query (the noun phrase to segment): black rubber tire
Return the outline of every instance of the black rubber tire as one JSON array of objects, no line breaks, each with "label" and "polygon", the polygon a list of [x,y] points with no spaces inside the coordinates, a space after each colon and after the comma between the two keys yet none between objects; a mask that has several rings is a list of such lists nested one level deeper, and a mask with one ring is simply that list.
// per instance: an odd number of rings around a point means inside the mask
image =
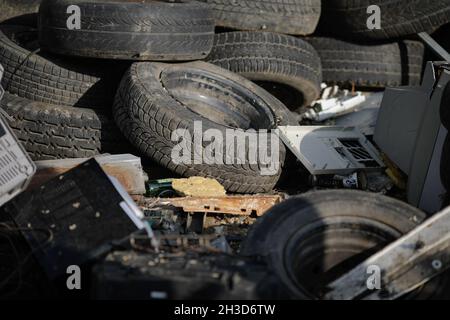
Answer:
[{"label": "black rubber tire", "polygon": [[322,38],[319,37],[306,39],[317,50],[321,58],[323,74],[323,81],[330,84],[349,85],[354,85],[364,87],[378,87],[408,85],[419,85],[421,82],[424,47],[422,43],[414,41],[402,41],[393,43],[378,45],[362,45],[329,38]]},{"label": "black rubber tire", "polygon": [[[345,260],[359,256],[364,252],[368,253],[359,262],[420,224],[425,218],[425,214],[419,210],[400,201],[376,194],[361,191],[333,190],[327,191],[312,192],[288,199],[272,208],[251,227],[248,236],[242,245],[241,254],[245,256],[261,256],[291,292],[294,298],[319,298],[299,284],[296,279],[300,273],[294,276],[292,268],[311,263],[311,257],[319,259],[316,264],[323,264],[314,276],[303,273],[302,281],[318,282],[320,276],[325,276],[326,272],[342,262],[320,256],[317,258],[316,254],[340,252],[345,247],[337,247],[342,244],[352,247]],[[299,266],[293,262],[300,257],[304,258]],[[353,238],[357,233],[359,237],[367,236],[367,238]],[[310,256],[301,256],[309,251]],[[308,244],[310,247],[302,248]]]},{"label": "black rubber tire", "polygon": [[33,160],[44,160],[64,158],[87,158],[104,153],[120,153],[129,152],[134,150],[121,134],[110,116],[87,108],[77,108],[61,106],[56,106],[39,102],[34,102],[6,93],[0,103],[0,107],[11,117],[9,124],[17,137],[30,155]]},{"label": "black rubber tire", "polygon": [[11,21],[15,21],[17,23],[20,16],[26,16],[30,17],[32,13],[37,13],[41,0],[0,0],[0,23],[11,23]]},{"label": "black rubber tire", "polygon": [[33,53],[28,49],[17,44],[22,42],[33,51],[37,46],[37,30],[24,26],[17,26],[1,25],[0,30],[0,62],[5,70],[2,82],[4,89],[21,97],[50,104],[92,108],[96,109],[111,108],[115,92],[125,71],[129,64],[125,63],[113,63],[101,60],[73,59],[68,60],[42,53]]},{"label": "black rubber tire", "polygon": [[[325,29],[330,31],[334,34],[350,39],[384,39],[399,38],[407,35],[411,35],[425,31],[430,33],[436,30],[441,26],[450,22],[450,0],[327,0],[323,10],[322,20]],[[381,29],[369,30],[367,26],[367,20],[370,16],[367,12],[367,8],[371,5],[378,5],[381,10]]]},{"label": "black rubber tire", "polygon": [[[205,58],[212,48],[214,35],[214,19],[209,6],[192,0],[164,1],[127,1],[109,0],[90,2],[83,0],[43,0],[39,12],[39,37],[41,46],[46,50],[56,53],[86,57],[114,59],[166,61],[171,60],[192,60]],[[77,5],[81,11],[81,30],[68,30],[67,25],[67,8],[71,5]]]},{"label": "black rubber tire", "polygon": [[[279,124],[292,124],[290,111],[280,102],[266,91],[244,78],[229,71],[205,62],[193,62],[173,65],[158,63],[135,63],[123,79],[117,94],[113,112],[116,123],[131,143],[147,156],[159,164],[183,176],[199,176],[215,178],[230,192],[251,193],[266,192],[272,189],[279,178],[285,154],[284,146],[280,143],[280,165],[275,175],[260,175],[261,163],[251,164],[244,158],[245,164],[236,164],[235,154],[229,155],[227,150],[216,155],[223,160],[223,164],[176,164],[171,157],[172,150],[178,143],[171,140],[172,134],[176,129],[186,129],[193,137],[194,121],[202,121],[202,130],[215,129],[221,131],[224,138],[226,128],[255,129],[273,129]],[[202,109],[195,109],[199,104],[197,99],[204,99],[206,108]],[[192,149],[202,148],[202,153],[207,145],[204,141],[202,147],[188,142]],[[240,121],[241,118],[249,119],[245,128]],[[248,143],[245,144],[246,158],[249,152]],[[228,157],[233,157],[232,164],[225,164],[230,162]],[[196,102],[191,106],[189,98]],[[214,102],[220,103],[215,109]],[[222,100],[227,97],[230,102]],[[208,99],[213,100],[210,105]]]},{"label": "black rubber tire", "polygon": [[218,26],[242,30],[268,31],[286,34],[301,35],[313,34],[318,24],[321,12],[321,0],[241,0],[237,1],[233,0],[200,0],[207,2],[213,9],[216,20]]},{"label": "black rubber tire", "polygon": [[[260,32],[230,32],[216,35],[213,49],[208,57],[207,61],[239,74],[257,83],[273,84],[275,91],[268,86],[264,87],[292,110],[304,105],[308,105],[319,97],[322,78],[321,62],[317,52],[309,43],[295,37],[272,33]],[[276,90],[277,86],[286,87],[286,92]]]}]

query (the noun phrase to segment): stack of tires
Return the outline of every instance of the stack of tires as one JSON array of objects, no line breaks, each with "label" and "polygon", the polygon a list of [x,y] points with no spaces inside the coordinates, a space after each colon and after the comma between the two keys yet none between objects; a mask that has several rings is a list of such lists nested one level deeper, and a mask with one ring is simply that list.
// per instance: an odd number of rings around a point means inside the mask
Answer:
[{"label": "stack of tires", "polygon": [[[291,113],[282,102],[257,84],[277,83],[294,89],[303,106],[317,97],[321,80],[320,59],[311,45],[295,37],[270,32],[286,28],[295,35],[313,32],[320,16],[320,1],[299,1],[295,4],[275,2],[262,7],[256,12],[251,8],[259,2],[251,1],[245,10],[252,18],[247,21],[253,29],[259,29],[260,21],[268,21],[266,32],[243,32],[215,34],[216,23],[220,22],[216,13],[220,5],[189,0],[177,1],[146,1],[142,2],[120,1],[42,0],[39,9],[36,27],[20,18],[0,24],[0,63],[6,68],[2,84],[8,92],[0,105],[8,116],[11,126],[34,160],[93,156],[99,153],[116,153],[134,150],[182,176],[203,176],[215,178],[230,192],[253,193],[270,191],[278,181],[285,155],[284,146],[280,144],[277,156],[280,163],[276,172],[269,175],[261,175],[262,163],[246,161],[252,157],[249,144],[245,144],[244,161],[225,148],[214,152],[217,162],[181,163],[174,161],[172,154],[179,142],[172,137],[180,129],[194,136],[195,122],[201,122],[203,131],[214,129],[225,134],[229,128],[243,132],[249,129],[261,129],[270,131],[280,125],[295,124]],[[201,153],[208,147],[209,142],[188,141],[188,147]],[[278,12],[275,18],[264,18],[275,8]],[[298,22],[298,14],[303,14],[306,20]],[[229,58],[226,62],[223,53]]]},{"label": "stack of tires", "polygon": [[423,45],[417,41],[416,33],[425,32],[431,33],[450,22],[450,0],[444,0],[433,1],[423,0],[328,0],[323,7],[323,12],[319,26],[319,33],[325,36],[311,39],[311,43],[318,51],[322,59],[324,80],[330,82],[368,87],[377,87],[407,85],[419,85],[421,80],[424,49]]},{"label": "stack of tires", "polygon": [[[432,34],[444,48],[449,49],[450,5],[450,0],[327,0],[323,12],[319,26],[320,34],[339,39],[317,38],[310,41],[318,51],[322,59],[324,80],[341,84],[349,84],[374,87],[378,86],[419,85],[421,80],[424,51],[423,45],[416,41],[415,33],[426,32]],[[441,179],[446,189],[450,192],[450,140],[447,136],[442,153],[441,166]],[[450,85],[445,91],[442,99],[441,114],[442,123],[446,128],[450,128],[450,108]],[[374,21],[379,18],[380,25],[376,28],[368,28]],[[430,54],[426,54],[427,60],[441,59]],[[446,206],[450,203],[447,195]]]},{"label": "stack of tires", "polygon": [[5,70],[2,84],[7,92],[1,102],[1,108],[9,115],[10,125],[34,160],[77,157],[90,157],[102,152],[120,152],[126,150],[126,143],[111,118],[110,113],[110,106],[113,100],[111,92],[115,90],[123,72],[118,67],[125,70],[124,66],[112,66],[109,62],[89,61],[78,59],[66,59],[39,51],[37,30],[26,26],[2,25],[0,29],[0,62]]},{"label": "stack of tires", "polygon": [[206,60],[239,74],[255,82],[266,89],[278,98],[290,109],[294,111],[299,111],[301,107],[310,105],[320,94],[320,85],[322,81],[322,66],[317,51],[307,42],[299,37],[313,34],[318,24],[322,8],[321,0],[271,0],[267,1],[255,0],[236,1],[232,0],[205,0],[212,7],[217,26],[221,27],[221,33],[216,34],[213,50]]}]

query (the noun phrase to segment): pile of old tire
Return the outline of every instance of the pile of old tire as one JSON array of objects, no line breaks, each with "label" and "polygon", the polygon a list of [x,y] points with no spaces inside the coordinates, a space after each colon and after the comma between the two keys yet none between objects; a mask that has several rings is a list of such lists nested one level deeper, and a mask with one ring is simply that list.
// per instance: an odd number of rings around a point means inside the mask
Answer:
[{"label": "pile of old tire", "polygon": [[111,92],[115,91],[122,75],[125,70],[125,66],[116,65],[114,69],[108,61],[85,61],[81,59],[66,59],[39,51],[37,30],[27,26],[9,25],[0,25],[0,64],[5,68],[1,86],[7,91],[0,105],[9,117],[10,124],[17,136],[34,160],[39,160],[74,157],[90,157],[102,152],[119,152],[127,150],[127,144],[112,120],[108,107],[112,102]]},{"label": "pile of old tire", "polygon": [[416,34],[420,32],[432,33],[450,22],[450,0],[349,0],[330,0],[323,2],[321,19],[318,26],[318,31],[309,41],[319,53],[323,67],[323,78],[325,82],[351,87],[382,88],[386,86],[415,85],[420,85],[423,68],[424,47],[418,40]]},{"label": "pile of old tire", "polygon": [[[301,113],[319,96],[321,80],[330,85],[339,85],[345,87],[378,90],[388,86],[420,85],[423,68],[424,45],[414,38],[414,34],[421,31],[432,31],[448,22],[446,17],[448,9],[441,0],[437,5],[429,1],[383,0],[374,1],[362,0],[336,0],[326,1],[304,0],[272,1],[250,0],[243,1],[223,0],[203,0],[212,6],[217,25],[221,28],[216,36],[213,50],[206,60],[251,79],[273,94],[292,110]],[[382,30],[374,32],[367,29],[367,21],[370,17],[366,9],[372,5],[376,5],[382,8]],[[364,21],[364,32],[359,36],[354,35],[355,26],[347,27],[345,20]],[[403,19],[397,17],[398,11],[404,11]],[[397,34],[388,31],[392,29],[403,30]],[[384,37],[373,36],[377,33],[386,32]],[[429,19],[429,24],[423,22]]]},{"label": "pile of old tire", "polygon": [[[89,157],[102,153],[117,153],[135,150],[122,134],[115,124],[112,115],[114,97],[122,77],[131,64],[130,60],[152,59],[161,60],[184,60],[204,58],[212,48],[214,24],[208,8],[195,2],[179,3],[159,2],[147,4],[110,2],[99,9],[96,2],[74,1],[35,1],[32,8],[29,4],[13,3],[5,0],[5,7],[11,10],[2,13],[2,23],[0,27],[0,63],[6,70],[1,84],[7,92],[0,104],[14,131],[34,160],[77,157]],[[67,30],[68,8],[75,5],[79,9],[83,23],[80,30]],[[39,20],[39,29],[30,22]],[[39,15],[29,15],[39,7]],[[104,58],[116,58],[122,60],[113,60]],[[113,57],[107,54],[114,51]]]},{"label": "pile of old tire", "polygon": [[221,28],[215,38],[214,48],[206,60],[222,67],[242,75],[263,87],[278,98],[291,110],[298,111],[304,106],[308,105],[319,96],[322,77],[322,71],[320,59],[315,49],[303,40],[294,36],[304,36],[314,33],[320,18],[322,4],[320,0],[247,0],[243,1],[225,0],[201,0],[211,5],[216,23]]},{"label": "pile of old tire", "polygon": [[[98,8],[98,2],[72,1],[36,1],[25,4],[3,0],[8,11],[2,13],[0,29],[0,62],[6,71],[1,84],[7,92],[1,104],[14,131],[34,160],[77,157],[90,157],[100,153],[115,153],[135,151],[134,147],[127,141],[114,122],[112,114],[112,107],[116,91],[123,76],[134,60],[186,60],[204,58],[212,48],[214,24],[208,8],[195,2],[180,3],[158,2],[148,4],[111,2]],[[80,30],[69,30],[67,26],[71,6],[75,6],[80,10],[82,26]],[[32,23],[39,20],[39,28]],[[40,14],[30,14],[38,9]]]},{"label": "pile of old tire", "polygon": [[[323,13],[320,27],[333,34],[339,37],[344,37],[348,39],[356,39],[365,40],[369,39],[382,40],[400,38],[416,34],[420,32],[426,32],[431,33],[446,24],[450,22],[450,0],[327,0],[326,4],[323,8]],[[378,17],[380,24],[375,28],[368,26],[375,25]]]},{"label": "pile of old tire", "polygon": [[317,51],[306,41],[289,35],[269,32],[236,31],[216,34],[213,49],[207,60],[212,63],[241,75],[255,82],[274,95],[290,109],[294,111],[308,105],[320,95],[320,86],[322,79],[322,65]]},{"label": "pile of old tire", "polygon": [[333,38],[321,37],[313,37],[308,39],[308,42],[316,49],[320,56],[323,70],[323,81],[331,85],[335,84],[345,87],[355,87],[365,89],[391,87],[406,85],[420,85],[423,68],[424,47],[421,42],[410,40],[400,40],[392,42],[357,43]]},{"label": "pile of old tire", "polygon": [[[321,69],[319,57],[311,45],[294,37],[277,33],[250,31],[215,35],[215,6],[208,3],[193,1],[152,1],[148,2],[61,0],[42,0],[37,15],[38,26],[26,23],[19,17],[16,24],[4,23],[0,24],[0,63],[6,68],[2,84],[7,93],[1,104],[15,133],[35,160],[75,157],[88,157],[101,153],[115,153],[133,150],[182,176],[202,176],[216,178],[229,192],[250,193],[266,192],[273,189],[280,176],[286,151],[278,138],[253,144],[245,140],[246,130],[264,130],[270,133],[279,125],[295,124],[291,113],[282,102],[257,84],[265,86],[269,83],[294,89],[293,101],[300,106],[317,98],[321,78]],[[203,154],[211,149],[211,141],[196,140],[196,127],[199,122],[202,126],[200,135],[211,129],[225,137],[230,129],[244,137],[244,145],[236,145],[236,151],[230,150],[226,144],[213,149],[213,161],[177,162],[173,154],[182,144],[194,154]],[[314,1],[310,11],[303,11],[312,20],[297,22],[291,19],[293,33],[304,34],[310,28],[314,29],[319,19],[320,1]],[[284,12],[303,12],[302,5],[311,1],[299,0],[297,5],[285,4],[278,6]],[[262,159],[259,151],[263,148],[268,150],[272,163]],[[261,172],[267,165],[275,167],[269,175]],[[181,129],[183,137],[192,136],[193,141],[176,138]],[[224,63],[223,51],[230,57],[229,63]],[[280,31],[268,27],[266,31]],[[279,23],[280,15],[274,22]]]}]

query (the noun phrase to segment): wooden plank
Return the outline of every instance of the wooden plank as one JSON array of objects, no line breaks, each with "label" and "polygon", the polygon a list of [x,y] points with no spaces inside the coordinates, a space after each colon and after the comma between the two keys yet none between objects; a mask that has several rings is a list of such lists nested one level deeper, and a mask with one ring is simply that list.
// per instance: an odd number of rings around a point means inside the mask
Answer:
[{"label": "wooden plank", "polygon": [[259,195],[255,196],[235,196],[213,197],[196,197],[174,198],[168,200],[172,206],[181,207],[185,212],[221,213],[228,214],[250,216],[250,215],[259,216],[263,215],[268,210],[275,205],[281,202],[282,198],[278,195],[273,196]]},{"label": "wooden plank", "polygon": [[282,196],[278,195],[244,195],[240,196],[206,197],[192,197],[170,198],[148,198],[140,196],[132,197],[142,207],[151,207],[168,205],[182,208],[184,212],[213,213],[217,213],[246,216],[261,216],[269,209],[283,200]]}]

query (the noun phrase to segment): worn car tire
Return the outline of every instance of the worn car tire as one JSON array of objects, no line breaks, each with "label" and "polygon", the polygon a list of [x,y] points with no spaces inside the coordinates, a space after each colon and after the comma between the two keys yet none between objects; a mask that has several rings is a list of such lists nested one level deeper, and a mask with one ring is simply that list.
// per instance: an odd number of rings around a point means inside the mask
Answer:
[{"label": "worn car tire", "polygon": [[241,0],[237,1],[233,0],[200,0],[208,3],[212,7],[218,27],[219,26],[242,30],[271,31],[285,34],[302,35],[312,34],[315,30],[319,20],[321,12],[321,0]]},{"label": "worn car tire", "polygon": [[310,44],[300,39],[290,36],[279,34],[263,32],[229,32],[216,35],[213,49],[208,57],[207,61],[239,74],[261,85],[291,109],[295,109],[304,105],[308,105],[319,96],[322,78],[321,63],[318,54]]},{"label": "worn car tire", "polygon": [[[386,39],[397,38],[418,33],[423,31],[431,33],[443,25],[450,22],[450,0],[327,0],[324,6],[322,19],[324,27],[334,34],[351,39]],[[381,29],[376,29],[370,30],[367,26],[367,21],[370,16],[367,12],[368,6],[375,5],[379,6],[381,13]]]},{"label": "worn car tire", "polygon": [[37,30],[24,26],[1,25],[0,30],[0,62],[5,70],[2,82],[4,89],[23,98],[57,105],[61,105],[102,109],[111,107],[114,95],[123,74],[129,64],[122,63],[118,64],[105,61],[98,61],[82,59],[65,59],[34,51],[39,48],[37,44]]},{"label": "worn car tire", "polygon": [[388,44],[368,45],[356,44],[335,39],[318,37],[316,38],[309,38],[308,41],[318,52],[322,61],[323,75],[323,81],[331,84],[348,85],[353,85],[367,87],[378,87],[408,85],[419,85],[421,81],[424,47],[422,43],[414,41],[402,41]]},{"label": "worn car tire", "polygon": [[110,115],[100,113],[91,109],[57,106],[39,102],[35,102],[6,93],[0,103],[0,107],[9,115],[7,119],[13,131],[33,160],[43,160],[63,158],[88,158],[103,153],[118,153],[129,152],[134,149],[126,141],[114,123]]},{"label": "worn car tire", "polygon": [[272,208],[251,227],[247,238],[242,245],[241,254],[245,256],[260,256],[268,263],[273,272],[279,276],[294,298],[319,298],[327,283],[346,272],[369,256],[397,238],[413,229],[425,219],[425,214],[419,210],[400,201],[376,194],[361,191],[333,190],[313,192],[291,198]]},{"label": "worn car tire", "polygon": [[[40,45],[46,50],[56,53],[87,57],[115,59],[142,60],[194,60],[206,57],[212,47],[214,35],[214,21],[210,8],[205,4],[190,0],[172,1],[103,1],[91,2],[83,0],[44,0],[41,5],[39,13]],[[67,25],[67,8],[72,5],[79,6],[81,13],[81,29],[68,30]]]},{"label": "worn car tire", "polygon": [[[183,176],[199,176],[215,178],[229,191],[243,193],[267,192],[273,188],[279,178],[281,171],[281,164],[269,175],[261,175],[262,163],[258,157],[254,163],[249,162],[249,143],[245,143],[245,152],[243,164],[239,164],[233,150],[228,149],[228,144],[222,144],[215,151],[215,159],[220,159],[222,164],[212,161],[205,165],[205,161],[194,163],[193,154],[203,155],[210,143],[194,141],[184,138],[187,133],[193,138],[195,131],[195,125],[201,122],[202,128],[197,130],[197,136],[209,129],[215,129],[226,137],[226,130],[236,128],[242,135],[244,129],[274,129],[278,124],[291,123],[289,110],[279,101],[264,90],[246,79],[209,63],[201,62],[183,63],[185,64],[134,63],[123,79],[117,94],[113,112],[116,123],[131,143],[147,156],[163,166]],[[172,150],[181,143],[191,149],[187,161],[173,161]],[[271,163],[284,163],[285,147],[279,144],[279,156]],[[185,130],[174,141],[172,136],[176,130]]]}]

